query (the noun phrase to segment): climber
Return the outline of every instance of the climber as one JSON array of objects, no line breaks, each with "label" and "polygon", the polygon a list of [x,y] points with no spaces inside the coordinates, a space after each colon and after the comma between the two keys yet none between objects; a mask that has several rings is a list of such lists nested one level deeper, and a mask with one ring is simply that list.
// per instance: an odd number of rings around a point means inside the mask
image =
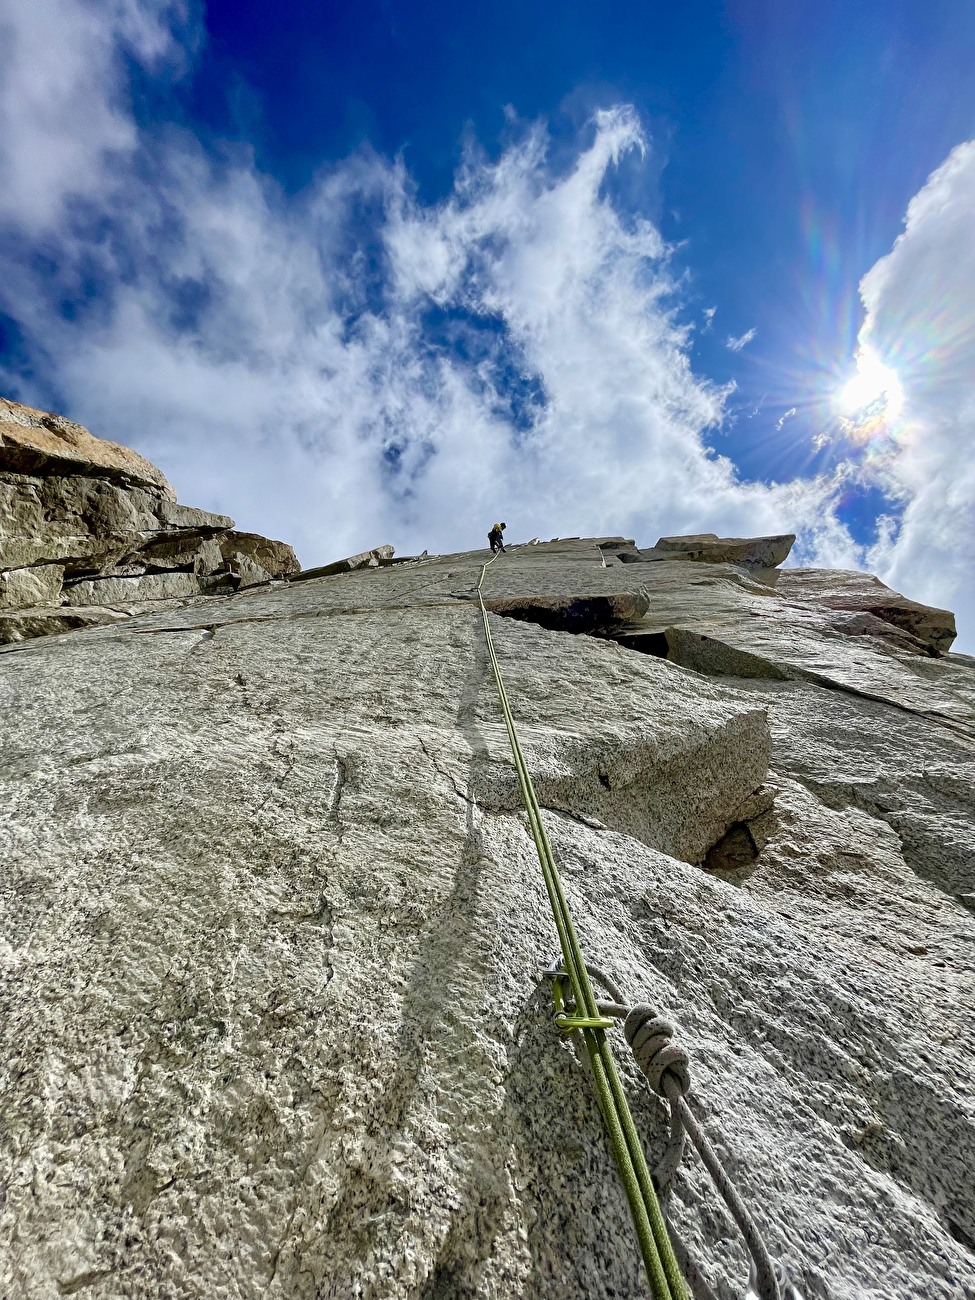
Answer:
[{"label": "climber", "polygon": [[492,553],[500,552],[504,554],[505,550],[503,542],[503,531],[506,527],[506,523],[495,523],[488,535],[488,540]]}]

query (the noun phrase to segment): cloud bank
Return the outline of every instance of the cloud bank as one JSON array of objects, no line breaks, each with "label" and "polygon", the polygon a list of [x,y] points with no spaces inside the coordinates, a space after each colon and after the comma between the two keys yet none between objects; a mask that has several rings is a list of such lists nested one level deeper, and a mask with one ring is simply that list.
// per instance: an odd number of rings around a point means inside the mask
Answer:
[{"label": "cloud bank", "polygon": [[[185,74],[195,34],[181,5],[163,3],[8,0],[5,22],[10,57],[0,75],[0,305],[14,325],[15,342],[0,387],[23,400],[63,410],[101,435],[133,445],[165,469],[186,502],[235,515],[240,526],[292,541],[306,566],[388,540],[402,553],[481,546],[488,522],[503,516],[512,538],[624,532],[650,542],[661,532],[800,532],[799,560],[859,567],[865,558],[835,513],[844,474],[773,484],[743,481],[732,462],[712,449],[727,394],[693,373],[669,251],[653,224],[615,208],[604,183],[623,156],[650,148],[635,112],[623,105],[597,113],[569,162],[553,163],[544,124],[525,124],[517,141],[492,159],[470,145],[445,202],[423,206],[403,163],[364,152],[323,169],[300,195],[286,195],[241,146],[209,147],[174,123],[139,128],[127,100],[126,64],[136,63],[161,84]],[[871,557],[918,598],[958,599],[967,579],[963,562],[932,585],[924,571],[925,548],[950,548],[949,517],[960,522],[973,493],[945,480],[921,438],[904,439],[877,472],[911,498],[900,533],[886,532]],[[923,287],[906,269],[938,244],[939,204],[923,204],[915,199],[902,240],[865,280],[866,331],[882,351],[887,318]],[[936,440],[944,456],[964,429],[961,410],[917,396],[912,419],[940,421]],[[57,94],[30,91],[51,81],[57,69]]]},{"label": "cloud bank", "polygon": [[910,203],[903,230],[890,254],[878,261],[860,283],[866,318],[859,339],[896,370],[903,392],[903,409],[890,433],[891,443],[877,450],[868,472],[887,490],[907,501],[899,531],[883,536],[868,558],[891,584],[911,593],[923,592],[925,600],[957,610],[960,646],[975,652],[975,433],[975,141],[958,146]]}]

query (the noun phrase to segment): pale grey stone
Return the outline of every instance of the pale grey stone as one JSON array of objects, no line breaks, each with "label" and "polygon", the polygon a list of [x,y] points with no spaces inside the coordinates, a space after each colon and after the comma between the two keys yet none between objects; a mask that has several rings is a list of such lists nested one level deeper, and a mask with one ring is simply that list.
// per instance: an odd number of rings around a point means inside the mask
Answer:
[{"label": "pale grey stone", "polygon": [[658,558],[660,554],[674,553],[682,558],[713,563],[743,564],[771,568],[783,563],[788,556],[796,539],[793,534],[753,538],[719,538],[714,533],[676,537],[660,537],[651,550],[638,552],[644,558]]},{"label": "pale grey stone", "polygon": [[229,571],[239,588],[245,588],[265,584],[271,580],[271,575],[248,555],[228,549],[225,558]]},{"label": "pale grey stone", "polygon": [[56,603],[60,595],[64,573],[63,565],[45,565],[36,567],[17,569],[0,572],[0,609],[10,609],[33,605],[46,605]]},{"label": "pale grey stone", "polygon": [[384,564],[392,563],[394,552],[393,545],[384,544],[375,548],[311,569],[294,574],[292,580],[304,580],[328,576],[339,573],[364,569],[376,568]]},{"label": "pale grey stone", "polygon": [[[233,519],[178,504],[165,477],[131,450],[93,437],[88,431],[63,417],[0,401],[0,608],[13,612],[0,626],[0,640],[10,642],[94,623],[98,619],[60,618],[50,610],[61,601],[69,607],[112,607],[116,614],[130,613],[149,601],[165,601],[178,608],[189,597],[258,585],[295,573],[300,567],[292,549],[284,543],[233,530]],[[62,597],[61,578],[67,579]]]},{"label": "pale grey stone", "polygon": [[912,712],[938,718],[972,735],[971,697],[960,696],[951,678],[952,671],[943,660],[923,658],[947,635],[940,612],[908,601],[883,587],[888,610],[900,603],[928,613],[909,615],[922,636],[908,637],[880,618],[876,627],[861,626],[858,636],[836,625],[842,613],[820,600],[817,589],[807,593],[801,578],[782,587],[787,571],[773,587],[730,565],[685,565],[675,562],[655,564],[652,569],[633,565],[610,570],[614,577],[640,575],[650,594],[649,613],[629,629],[621,640],[632,649],[647,647],[704,674],[777,679],[803,679],[898,705]]},{"label": "pale grey stone", "polygon": [[[287,544],[269,539],[257,534],[241,532],[234,530],[221,535],[220,545],[223,556],[229,560],[233,555],[246,557],[265,573],[265,578],[283,578],[300,572],[300,565],[292,548]],[[380,549],[387,550],[392,556],[392,547]]]},{"label": "pale grey stone", "polygon": [[0,566],[15,567],[53,561],[65,564],[69,571],[78,565],[99,565],[136,548],[145,535],[159,531],[155,509],[160,499],[138,488],[128,488],[105,480],[88,478],[82,475],[41,477],[0,473]]},{"label": "pale grey stone", "polygon": [[14,644],[37,637],[47,637],[117,622],[129,616],[131,611],[89,607],[79,609],[34,606],[26,609],[11,611],[0,611],[0,645]]},{"label": "pale grey stone", "polygon": [[234,520],[228,516],[215,514],[180,504],[174,501],[165,501],[160,504],[158,514],[161,524],[168,528],[209,529],[215,532],[234,528]]},{"label": "pale grey stone", "polygon": [[71,606],[126,604],[130,602],[199,595],[201,591],[200,581],[195,573],[178,571],[145,573],[140,576],[107,577],[84,581],[79,581],[65,587],[64,594],[64,604]]},{"label": "pale grey stone", "polygon": [[[869,630],[873,635],[890,636],[892,631],[902,633],[901,646],[905,636],[914,637],[929,653],[942,654],[949,650],[957,634],[953,613],[910,600],[893,591],[872,575],[844,570],[791,569],[783,571],[777,578],[776,591],[780,596],[814,602],[837,611],[861,612],[872,620],[855,628],[858,633]],[[875,627],[874,618],[890,625],[890,631]],[[837,618],[835,625],[846,628]]]},{"label": "pale grey stone", "polygon": [[[184,546],[224,532],[233,521],[225,517],[179,507],[141,489],[81,475],[39,477],[0,473],[0,564],[10,567],[53,561],[63,562],[70,572],[106,566],[147,546],[173,544]],[[174,516],[186,518],[184,525],[170,522]],[[185,529],[185,536],[174,530]]]},{"label": "pale grey stone", "polygon": [[[647,1289],[586,1071],[553,1025],[544,968],[557,943],[517,788],[473,595],[484,551],[244,591],[0,651],[5,730],[0,765],[4,921],[0,931],[0,1185],[0,1294],[23,1300],[80,1292],[95,1299],[198,1295],[431,1300],[504,1297],[638,1300]],[[514,711],[585,950],[639,999],[674,1019],[692,1060],[693,1103],[769,1241],[809,1299],[946,1300],[975,1296],[975,1064],[975,922],[965,905],[973,825],[973,663],[961,656],[928,658],[873,635],[836,632],[833,610],[781,595],[728,565],[609,563],[591,538],[512,550],[484,572],[484,596],[523,617],[489,616]],[[699,1163],[686,1157],[672,1196],[672,1219],[703,1280],[721,1300],[741,1299],[748,1270],[737,1234]],[[604,639],[648,623],[644,640],[713,633],[715,676]],[[550,617],[596,597],[617,621],[600,639],[537,627],[524,616]],[[665,1150],[667,1121],[627,1064],[625,1082],[652,1162]],[[757,835],[755,860],[705,871],[698,864],[742,825]],[[728,677],[735,654],[783,675]]]},{"label": "pale grey stone", "polygon": [[[147,568],[158,570],[182,568],[201,574],[210,574],[225,567],[219,539],[221,534],[202,535],[194,531],[166,532],[133,554],[132,559],[139,562],[143,572]],[[120,573],[120,565],[114,565],[113,574]]]}]

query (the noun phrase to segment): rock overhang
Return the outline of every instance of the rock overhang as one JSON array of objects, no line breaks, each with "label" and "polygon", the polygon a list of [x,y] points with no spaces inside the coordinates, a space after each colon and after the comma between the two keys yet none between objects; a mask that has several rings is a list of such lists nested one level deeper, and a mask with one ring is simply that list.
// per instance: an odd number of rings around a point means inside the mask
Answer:
[{"label": "rock overhang", "polygon": [[175,502],[176,493],[164,474],[143,456],[127,447],[93,436],[87,429],[63,416],[31,408],[7,399],[0,399],[0,468],[30,476],[64,475],[79,474],[150,489],[164,499]]}]

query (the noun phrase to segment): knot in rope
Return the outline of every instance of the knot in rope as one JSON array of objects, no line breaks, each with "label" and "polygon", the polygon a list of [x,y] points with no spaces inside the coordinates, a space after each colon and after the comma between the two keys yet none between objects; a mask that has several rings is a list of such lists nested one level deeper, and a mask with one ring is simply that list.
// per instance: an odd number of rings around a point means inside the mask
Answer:
[{"label": "knot in rope", "polygon": [[[689,1058],[685,1050],[673,1043],[674,1025],[658,1015],[653,1007],[647,1004],[637,1004],[628,1012],[623,1026],[626,1039],[630,1046],[635,1060],[654,1091],[669,1099],[672,1093],[684,1095],[690,1090]],[[671,1087],[665,1091],[665,1080]]]},{"label": "knot in rope", "polygon": [[795,1287],[789,1289],[781,1265],[773,1260],[759,1230],[735,1186],[687,1102],[690,1083],[687,1052],[673,1043],[674,1026],[647,1004],[637,1004],[626,1012],[623,1028],[635,1060],[653,1090],[666,1099],[670,1110],[671,1128],[668,1147],[652,1175],[662,1197],[666,1199],[683,1154],[685,1132],[689,1137],[743,1235],[751,1260],[748,1296],[751,1300],[802,1300]]}]

